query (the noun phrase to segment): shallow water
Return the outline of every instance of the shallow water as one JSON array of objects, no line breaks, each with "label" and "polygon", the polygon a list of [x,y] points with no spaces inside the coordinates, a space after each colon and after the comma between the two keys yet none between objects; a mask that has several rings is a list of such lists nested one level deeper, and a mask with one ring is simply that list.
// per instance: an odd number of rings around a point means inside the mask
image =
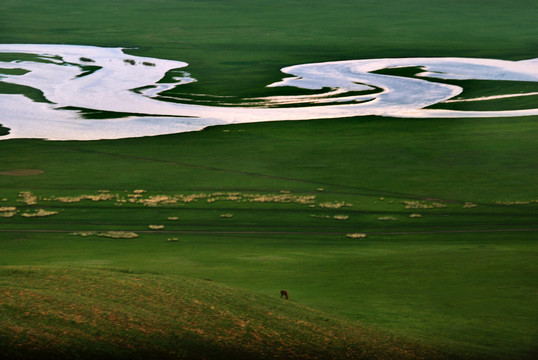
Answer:
[{"label": "shallow water", "polygon": [[[39,89],[50,103],[35,102],[21,94],[0,94],[0,124],[10,129],[10,134],[0,138],[39,138],[55,140],[80,140],[111,139],[166,134],[198,130],[214,125],[268,121],[321,119],[373,115],[400,117],[438,118],[445,117],[498,117],[538,115],[538,109],[499,111],[460,111],[424,109],[429,106],[451,100],[463,91],[459,86],[430,81],[428,79],[538,81],[538,59],[519,61],[465,58],[409,58],[354,60],[297,65],[283,68],[282,72],[290,76],[268,87],[292,87],[315,90],[330,89],[317,95],[280,96],[251,99],[233,106],[203,105],[163,101],[155,98],[165,90],[195,81],[187,72],[180,72],[169,84],[158,83],[168,71],[188,67],[186,62],[126,55],[121,48],[106,48],[89,46],[12,44],[0,46],[0,52],[18,54],[35,54],[40,57],[34,60],[0,62],[0,81]],[[93,120],[87,119],[78,111],[64,109],[65,107],[133,114],[122,118]],[[372,73],[379,70],[403,67],[420,67],[424,71],[414,77],[407,77]],[[16,76],[13,69],[22,69],[27,72],[18,71]],[[508,94],[503,96],[520,96],[523,94]]]}]

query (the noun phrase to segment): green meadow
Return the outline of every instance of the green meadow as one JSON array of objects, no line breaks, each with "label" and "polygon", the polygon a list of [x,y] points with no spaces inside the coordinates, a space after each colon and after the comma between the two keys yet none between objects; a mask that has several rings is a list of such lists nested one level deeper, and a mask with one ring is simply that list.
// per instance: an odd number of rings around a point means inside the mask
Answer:
[{"label": "green meadow", "polygon": [[[211,127],[198,132],[131,139],[91,141],[2,140],[0,148],[0,358],[184,358],[188,359],[287,358],[377,358],[534,359],[538,354],[538,258],[537,117],[466,119],[403,119],[368,116],[345,119],[262,123]],[[533,58],[537,55],[536,3],[529,1],[308,1],[168,1],[3,1],[0,30],[0,43],[45,43],[133,47],[128,53],[189,62],[187,70],[199,81],[172,92],[244,97],[269,95],[276,90],[263,87],[282,78],[280,67],[322,61],[390,57],[457,56],[519,60]],[[536,92],[536,83],[462,81],[467,97],[498,95],[515,87]],[[467,110],[535,108],[535,96],[459,106]],[[38,101],[40,92],[0,82],[0,93],[23,93]],[[280,299],[280,289],[288,290],[290,300]]]}]

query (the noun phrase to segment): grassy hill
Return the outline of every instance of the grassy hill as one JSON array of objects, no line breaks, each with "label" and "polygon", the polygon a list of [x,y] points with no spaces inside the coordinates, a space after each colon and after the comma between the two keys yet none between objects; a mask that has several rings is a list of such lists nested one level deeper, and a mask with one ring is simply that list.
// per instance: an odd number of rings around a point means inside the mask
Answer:
[{"label": "grassy hill", "polygon": [[0,357],[12,359],[91,359],[107,357],[137,359],[261,359],[439,359],[445,356],[422,345],[402,340],[388,334],[337,319],[327,314],[285,300],[227,287],[213,282],[182,277],[76,268],[32,267],[1,267],[0,272]]}]

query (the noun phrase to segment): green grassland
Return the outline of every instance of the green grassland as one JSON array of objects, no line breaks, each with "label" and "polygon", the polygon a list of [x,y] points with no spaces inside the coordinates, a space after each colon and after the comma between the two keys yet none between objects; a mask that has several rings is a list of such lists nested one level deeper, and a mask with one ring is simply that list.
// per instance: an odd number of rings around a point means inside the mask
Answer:
[{"label": "green grassland", "polygon": [[[536,330],[535,290],[537,205],[533,180],[537,177],[532,162],[534,118],[471,120],[409,120],[367,118],[359,119],[257,124],[213,128],[194,133],[113,141],[67,142],[16,140],[0,142],[2,154],[14,154],[4,169],[42,169],[44,174],[32,176],[2,176],[2,206],[18,212],[2,220],[1,265],[39,265],[119,269],[205,279],[276,298],[281,287],[289,290],[294,303],[310,306],[338,316],[392,331],[400,336],[424,341],[453,356],[532,357]],[[72,235],[78,232],[113,231],[137,232],[136,239],[112,239],[107,237]],[[40,209],[58,214],[41,217],[24,217]],[[364,232],[368,237],[353,239],[345,235]],[[20,192],[31,192],[35,199],[25,198]],[[151,230],[149,225],[163,225],[163,229]],[[497,171],[501,162],[506,171]]]},{"label": "green grassland", "polygon": [[[538,215],[537,117],[482,119],[407,119],[363,117],[346,119],[249,124],[215,127],[192,133],[108,141],[0,140],[0,172],[18,169],[40,169],[42,175],[0,177],[0,357],[91,356],[193,358],[344,358],[409,358],[530,359],[537,357]],[[406,56],[470,56],[515,60],[537,57],[536,5],[529,1],[462,1],[308,2],[216,1],[4,1],[2,5],[4,15],[0,23],[0,43],[58,43],[137,47],[133,54],[188,61],[188,69],[199,81],[174,91],[214,95],[257,96],[274,91],[263,86],[281,78],[281,66],[317,61]],[[535,92],[534,85],[494,82],[484,92],[483,81],[465,82],[464,98],[497,95],[515,87]],[[498,108],[528,108],[536,97],[499,100]],[[39,101],[41,93],[0,83],[2,93],[22,92]],[[110,231],[135,232],[138,237],[126,239],[98,236]],[[484,104],[458,103],[457,108],[484,110]],[[280,288],[290,291],[289,302],[279,298]],[[49,216],[29,216],[41,210]]]},{"label": "green grassland", "polygon": [[[8,348],[8,352],[2,354],[14,359],[21,355],[14,350],[18,344],[30,341],[38,345],[23,358],[42,359],[71,358],[92,359],[106,357],[137,359],[217,358],[232,359],[269,359],[278,358],[301,359],[331,358],[348,359],[375,359],[379,358],[424,359],[439,357],[439,353],[423,345],[413,344],[373,329],[359,326],[303,306],[201,280],[195,280],[183,277],[65,268],[11,267],[2,269],[0,280],[3,290],[1,299],[4,304],[4,312],[9,318],[6,326],[0,329],[0,343]],[[24,333],[17,325],[28,322],[33,324],[33,328]]]}]

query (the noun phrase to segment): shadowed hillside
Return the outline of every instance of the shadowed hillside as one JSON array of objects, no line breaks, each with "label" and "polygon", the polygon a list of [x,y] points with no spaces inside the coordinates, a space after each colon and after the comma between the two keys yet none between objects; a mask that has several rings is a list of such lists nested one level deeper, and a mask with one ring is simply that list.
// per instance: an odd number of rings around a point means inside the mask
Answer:
[{"label": "shadowed hillside", "polygon": [[434,359],[442,356],[419,345],[408,343],[379,332],[336,319],[328,315],[279,298],[273,298],[230,288],[208,281],[150,274],[68,268],[26,267],[5,267],[0,270],[0,304],[2,316],[0,326],[0,358],[102,358],[112,356],[116,358],[253,359],[285,358],[290,359]]}]

